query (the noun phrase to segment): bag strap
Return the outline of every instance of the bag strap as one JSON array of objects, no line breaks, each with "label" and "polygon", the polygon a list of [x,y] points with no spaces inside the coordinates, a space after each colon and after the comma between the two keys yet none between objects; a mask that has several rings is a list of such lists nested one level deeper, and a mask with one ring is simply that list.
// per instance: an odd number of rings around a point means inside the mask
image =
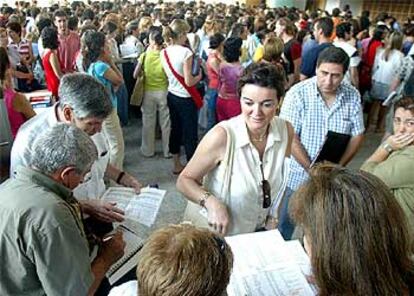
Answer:
[{"label": "bag strap", "polygon": [[235,144],[232,130],[228,127],[224,125],[220,125],[226,130],[227,139],[225,157],[223,160],[224,170],[225,168],[223,179],[224,177],[224,181],[222,184],[221,193],[221,197],[225,203],[228,201],[230,195],[231,179],[234,160],[235,148]]},{"label": "bag strap", "polygon": [[164,56],[167,63],[171,71],[174,76],[188,93],[190,94],[191,98],[195,104],[198,109],[200,109],[203,105],[203,99],[199,92],[198,91],[195,86],[188,86],[185,82],[184,77],[179,74],[175,70],[172,66],[166,50],[165,48],[164,50]]},{"label": "bag strap", "polygon": [[164,49],[164,56],[169,67],[171,71],[174,76],[187,91],[189,91],[188,88],[189,88],[186,84],[184,80],[184,77],[180,75],[180,74],[176,72],[174,68],[173,68],[168,55],[166,49]]}]

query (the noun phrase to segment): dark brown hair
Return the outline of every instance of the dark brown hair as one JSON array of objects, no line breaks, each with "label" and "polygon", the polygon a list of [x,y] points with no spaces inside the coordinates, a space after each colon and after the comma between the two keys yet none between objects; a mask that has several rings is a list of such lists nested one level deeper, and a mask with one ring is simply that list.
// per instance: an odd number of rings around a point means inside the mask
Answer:
[{"label": "dark brown hair", "polygon": [[244,70],[238,82],[238,93],[241,97],[241,92],[243,87],[248,84],[252,84],[260,87],[264,87],[276,90],[278,100],[285,95],[284,83],[285,79],[284,72],[280,69],[271,64],[265,63],[253,63]]},{"label": "dark brown hair", "polygon": [[7,51],[4,47],[0,47],[0,85],[2,85],[6,77],[6,72],[9,67],[10,67],[10,63]]},{"label": "dark brown hair", "polygon": [[380,179],[368,173],[361,171],[355,171],[334,165],[322,164],[311,170],[309,179],[294,195],[290,204],[290,212],[295,222],[303,227],[311,249],[311,263],[320,295],[401,295],[409,292],[409,287],[413,287],[414,269],[407,222],[403,211],[392,193]]},{"label": "dark brown hair", "polygon": [[403,108],[405,110],[409,110],[414,116],[414,98],[412,97],[403,97],[402,99],[398,101],[395,105],[394,112],[399,108]]}]

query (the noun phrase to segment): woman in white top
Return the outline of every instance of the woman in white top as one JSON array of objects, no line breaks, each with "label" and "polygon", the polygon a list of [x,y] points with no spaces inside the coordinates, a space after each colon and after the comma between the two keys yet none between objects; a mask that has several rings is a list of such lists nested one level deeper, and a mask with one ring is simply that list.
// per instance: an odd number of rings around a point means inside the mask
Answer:
[{"label": "woman in white top", "polygon": [[[198,146],[194,156],[178,178],[177,187],[189,200],[186,216],[200,226],[207,226],[206,220],[195,216],[202,207],[207,211],[208,225],[221,234],[231,235],[256,231],[265,228],[276,228],[277,209],[280,203],[280,197],[283,190],[284,177],[286,173],[284,169],[285,157],[290,157],[293,130],[290,124],[275,116],[279,100],[284,94],[283,73],[272,64],[253,64],[246,69],[239,81],[239,90],[242,113],[238,116],[218,124],[206,134]],[[204,177],[204,188],[200,183]]]},{"label": "woman in white top", "polygon": [[[167,100],[170,112],[171,128],[169,147],[170,152],[173,156],[173,160],[174,166],[173,173],[178,174],[182,171],[183,167],[180,160],[180,148],[182,143],[184,147],[187,161],[189,161],[193,155],[198,143],[198,112],[196,104],[188,91],[183,85],[184,82],[187,87],[193,87],[201,78],[201,70],[197,76],[192,76],[192,70],[193,52],[185,45],[187,41],[187,34],[190,28],[186,20],[174,19],[170,25],[164,28],[163,37],[169,46],[161,52],[161,61],[169,82]],[[177,79],[176,74],[183,78],[183,83]]]},{"label": "woman in white top", "polygon": [[[403,53],[401,52],[403,40],[403,35],[398,32],[394,32],[390,35],[385,48],[379,48],[377,51],[373,68],[372,83],[371,96],[374,100],[369,115],[370,120],[368,130],[372,131],[375,130],[382,133],[385,129],[385,117],[387,109],[388,108],[381,105],[383,101],[387,98],[390,93],[390,87],[392,82],[397,74],[398,69],[402,66],[402,62],[404,57]],[[372,121],[376,118],[378,118],[376,122]]]}]

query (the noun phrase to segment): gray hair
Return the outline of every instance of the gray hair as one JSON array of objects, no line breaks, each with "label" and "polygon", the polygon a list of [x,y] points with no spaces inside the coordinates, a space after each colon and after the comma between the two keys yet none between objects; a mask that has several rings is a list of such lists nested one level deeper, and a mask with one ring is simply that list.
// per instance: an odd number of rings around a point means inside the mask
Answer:
[{"label": "gray hair", "polygon": [[88,135],[77,127],[62,123],[58,123],[44,132],[36,139],[34,143],[31,157],[30,166],[35,168],[47,175],[50,175],[56,172],[60,169],[73,166],[79,174],[86,172],[97,158],[98,155],[96,146]]},{"label": "gray hair", "polygon": [[112,112],[113,108],[110,98],[110,96],[104,85],[90,75],[78,73],[64,75],[60,82],[59,91],[58,91],[60,99],[59,103],[62,110],[64,106],[69,106],[73,111],[76,118],[83,119],[92,117],[100,119],[104,119]]}]

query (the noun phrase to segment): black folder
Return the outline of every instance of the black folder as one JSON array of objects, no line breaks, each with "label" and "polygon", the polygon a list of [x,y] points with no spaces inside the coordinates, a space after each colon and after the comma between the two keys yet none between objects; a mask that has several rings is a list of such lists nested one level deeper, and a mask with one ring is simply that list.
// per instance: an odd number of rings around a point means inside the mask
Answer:
[{"label": "black folder", "polygon": [[312,164],[310,165],[312,166],[316,163],[324,161],[328,161],[334,163],[339,163],[346,149],[351,138],[352,135],[339,133],[331,131],[328,131],[327,135],[326,135],[324,143]]}]

